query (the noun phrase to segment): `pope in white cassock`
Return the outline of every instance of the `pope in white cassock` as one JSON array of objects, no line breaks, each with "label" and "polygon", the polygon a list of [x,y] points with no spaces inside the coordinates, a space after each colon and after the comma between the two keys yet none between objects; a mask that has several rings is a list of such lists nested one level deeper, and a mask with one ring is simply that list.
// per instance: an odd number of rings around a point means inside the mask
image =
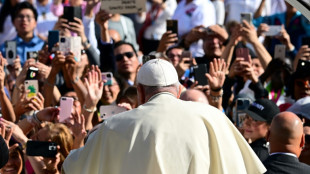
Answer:
[{"label": "pope in white cassock", "polygon": [[114,116],[106,120],[98,130],[91,134],[87,142],[84,147],[72,151],[63,163],[63,172],[67,174],[144,174],[247,174],[257,174],[264,173],[266,170],[255,154],[239,132],[224,114],[219,110],[211,106],[200,103],[178,100],[179,90],[178,76],[176,71],[172,64],[164,60],[158,59],[154,59],[149,61],[142,66],[137,76],[138,99],[141,105],[137,108]]}]

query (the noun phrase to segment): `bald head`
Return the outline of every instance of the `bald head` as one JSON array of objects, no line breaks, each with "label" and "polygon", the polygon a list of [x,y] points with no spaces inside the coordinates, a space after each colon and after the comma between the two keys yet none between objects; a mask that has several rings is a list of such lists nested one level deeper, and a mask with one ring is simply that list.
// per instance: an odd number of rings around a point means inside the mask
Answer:
[{"label": "bald head", "polygon": [[204,103],[209,104],[209,103],[204,93],[199,90],[193,89],[189,89],[185,91],[181,94],[180,99],[183,100],[188,101],[192,101]]},{"label": "bald head", "polygon": [[301,147],[303,136],[303,126],[302,122],[299,118],[298,116],[291,112],[282,112],[277,115],[274,118],[271,124],[270,129],[270,134],[269,138],[270,146],[270,150],[272,153],[275,152],[290,152],[295,154],[299,156],[301,149],[300,145]]}]

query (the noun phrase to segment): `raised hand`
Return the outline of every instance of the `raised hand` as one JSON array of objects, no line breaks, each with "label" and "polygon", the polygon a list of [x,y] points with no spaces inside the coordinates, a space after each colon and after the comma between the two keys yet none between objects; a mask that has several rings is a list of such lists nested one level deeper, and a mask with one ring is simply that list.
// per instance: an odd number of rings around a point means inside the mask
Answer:
[{"label": "raised hand", "polygon": [[164,33],[160,41],[158,48],[157,47],[157,52],[164,52],[171,46],[175,44],[178,40],[177,35],[176,33],[172,33],[172,31],[168,31]]},{"label": "raised hand", "polygon": [[76,33],[77,33],[77,35],[81,37],[82,43],[88,40],[87,39],[87,38],[84,31],[84,26],[82,20],[76,17],[74,17],[74,20],[77,22],[69,22],[70,30]]},{"label": "raised hand", "polygon": [[103,83],[101,80],[101,72],[98,66],[92,66],[92,69],[88,72],[88,76],[89,77],[85,78],[85,83],[87,90],[87,94],[85,100],[85,107],[88,108],[95,108],[98,102],[101,98],[103,90]]},{"label": "raised hand", "polygon": [[108,21],[112,16],[113,15],[104,10],[101,10],[96,14],[95,21],[100,27],[102,29],[108,30]]},{"label": "raised hand", "polygon": [[208,79],[211,90],[216,91],[221,88],[222,88],[223,85],[225,80],[226,67],[226,63],[225,63],[224,59],[214,59],[213,62],[210,62],[210,68],[209,73],[206,74],[206,76]]}]

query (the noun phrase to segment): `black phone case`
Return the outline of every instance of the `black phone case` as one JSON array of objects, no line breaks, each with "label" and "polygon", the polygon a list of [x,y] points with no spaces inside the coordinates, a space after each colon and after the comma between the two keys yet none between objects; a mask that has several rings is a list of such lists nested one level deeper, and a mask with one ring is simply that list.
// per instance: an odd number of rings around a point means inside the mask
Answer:
[{"label": "black phone case", "polygon": [[176,20],[168,20],[166,21],[167,27],[167,31],[172,31],[172,33],[174,33],[178,34],[178,21]]},{"label": "black phone case", "polygon": [[302,40],[302,45],[308,45],[309,49],[310,47],[310,37],[303,37]]},{"label": "black phone case", "polygon": [[33,80],[37,79],[38,71],[36,70],[32,70],[28,69],[27,71],[26,80]]},{"label": "black phone case", "polygon": [[198,64],[198,65],[193,67],[195,81],[198,81],[198,85],[206,85],[208,84],[208,80],[206,76],[204,75],[208,72],[207,65],[205,64]]},{"label": "black phone case", "polygon": [[39,156],[51,158],[55,157],[57,153],[57,144],[54,142],[35,141],[34,141],[28,141],[26,147],[26,154],[29,156]]},{"label": "black phone case", "polygon": [[59,31],[55,30],[51,30],[50,32],[49,30],[48,39],[48,49],[50,53],[52,50],[52,49],[57,42],[59,42]]},{"label": "black phone case", "polygon": [[82,20],[82,10],[80,6],[72,7],[74,6],[68,6],[64,7],[64,13],[63,17],[69,21],[67,22],[75,22],[74,17],[76,17]]}]

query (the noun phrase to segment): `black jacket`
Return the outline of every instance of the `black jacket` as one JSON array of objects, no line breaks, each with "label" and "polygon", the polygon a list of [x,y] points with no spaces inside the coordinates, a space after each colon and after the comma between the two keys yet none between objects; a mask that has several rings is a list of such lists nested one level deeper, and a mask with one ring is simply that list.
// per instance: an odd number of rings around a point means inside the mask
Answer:
[{"label": "black jacket", "polygon": [[267,170],[266,174],[309,174],[310,172],[310,166],[306,164],[299,162],[298,158],[291,156],[283,154],[277,154],[269,156],[264,162],[263,162]]},{"label": "black jacket", "polygon": [[259,139],[255,141],[250,144],[251,147],[258,157],[262,162],[266,160],[269,156],[269,153],[267,145],[267,140],[266,142],[265,138],[260,138],[262,139]]}]

